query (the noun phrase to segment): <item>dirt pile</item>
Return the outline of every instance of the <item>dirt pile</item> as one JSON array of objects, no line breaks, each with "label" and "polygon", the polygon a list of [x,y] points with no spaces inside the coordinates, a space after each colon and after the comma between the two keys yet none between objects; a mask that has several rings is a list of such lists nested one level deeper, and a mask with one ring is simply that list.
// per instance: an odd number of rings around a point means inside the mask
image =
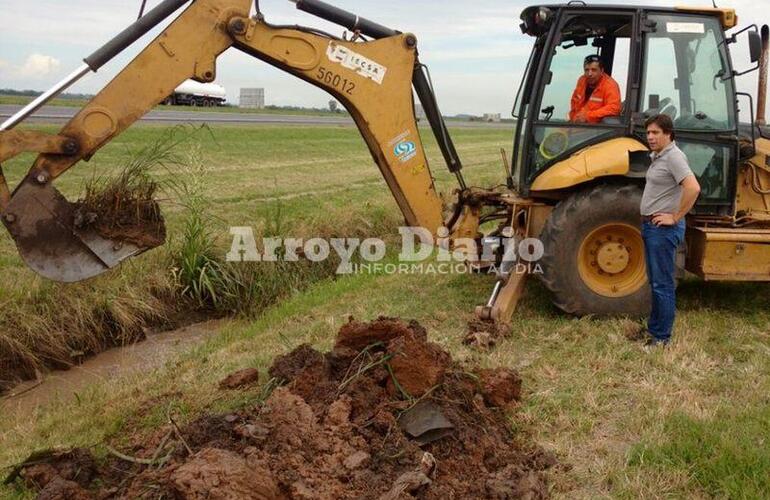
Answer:
[{"label": "dirt pile", "polygon": [[165,426],[130,450],[135,462],[116,459],[102,468],[101,489],[93,495],[103,498],[267,499],[366,498],[392,499],[407,498],[543,498],[548,495],[543,471],[556,463],[553,457],[511,432],[506,410],[518,399],[522,382],[512,370],[471,370],[454,362],[442,348],[427,341],[427,332],[418,324],[385,317],[367,324],[351,321],[342,328],[332,351],[324,354],[306,345],[276,359],[268,374],[284,382],[262,404],[229,414],[204,416],[176,430]]}]

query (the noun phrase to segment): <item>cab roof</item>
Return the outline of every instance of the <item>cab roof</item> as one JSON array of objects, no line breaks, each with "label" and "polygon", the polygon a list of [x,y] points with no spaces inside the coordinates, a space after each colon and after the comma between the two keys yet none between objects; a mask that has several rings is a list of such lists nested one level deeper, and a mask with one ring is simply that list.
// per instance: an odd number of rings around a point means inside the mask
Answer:
[{"label": "cab roof", "polygon": [[734,27],[738,24],[738,18],[734,9],[728,8],[701,7],[683,6],[670,7],[650,6],[628,5],[589,5],[579,0],[564,4],[554,4],[536,5],[525,8],[521,15],[522,19],[543,7],[547,8],[553,11],[567,8],[572,9],[604,11],[634,12],[640,10],[658,12],[681,13],[701,14],[718,17],[724,30],[730,29]]}]

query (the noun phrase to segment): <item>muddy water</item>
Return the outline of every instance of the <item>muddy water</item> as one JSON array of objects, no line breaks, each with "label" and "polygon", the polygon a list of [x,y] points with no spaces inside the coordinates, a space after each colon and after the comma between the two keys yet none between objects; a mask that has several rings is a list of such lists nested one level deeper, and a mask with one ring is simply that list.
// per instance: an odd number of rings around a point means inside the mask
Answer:
[{"label": "muddy water", "polygon": [[161,366],[176,354],[182,353],[203,342],[217,333],[227,324],[227,320],[213,320],[184,327],[168,332],[149,334],[144,341],[106,351],[87,360],[82,364],[65,371],[54,371],[44,376],[42,381],[25,382],[12,389],[0,402],[0,413],[13,412],[31,412],[37,407],[55,400],[66,401],[75,399],[76,394],[93,383],[112,379],[141,371],[148,371]]}]

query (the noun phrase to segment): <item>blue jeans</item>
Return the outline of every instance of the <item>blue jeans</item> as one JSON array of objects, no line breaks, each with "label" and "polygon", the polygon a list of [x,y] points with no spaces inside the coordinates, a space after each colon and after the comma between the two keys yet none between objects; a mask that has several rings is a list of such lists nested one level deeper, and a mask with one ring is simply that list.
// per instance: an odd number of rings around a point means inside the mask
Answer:
[{"label": "blue jeans", "polygon": [[678,246],[683,242],[685,233],[685,223],[684,219],[673,226],[656,226],[649,222],[644,222],[642,228],[642,237],[644,241],[647,272],[652,294],[652,306],[647,328],[656,341],[667,342],[671,339],[676,309],[676,254]]}]

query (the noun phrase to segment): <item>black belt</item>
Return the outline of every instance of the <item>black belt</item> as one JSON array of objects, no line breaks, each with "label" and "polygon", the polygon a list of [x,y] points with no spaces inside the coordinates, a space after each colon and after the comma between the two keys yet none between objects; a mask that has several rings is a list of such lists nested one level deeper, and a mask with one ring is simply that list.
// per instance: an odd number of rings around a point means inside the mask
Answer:
[{"label": "black belt", "polygon": [[642,221],[645,222],[652,222],[654,217],[654,215],[643,215],[642,217]]}]

